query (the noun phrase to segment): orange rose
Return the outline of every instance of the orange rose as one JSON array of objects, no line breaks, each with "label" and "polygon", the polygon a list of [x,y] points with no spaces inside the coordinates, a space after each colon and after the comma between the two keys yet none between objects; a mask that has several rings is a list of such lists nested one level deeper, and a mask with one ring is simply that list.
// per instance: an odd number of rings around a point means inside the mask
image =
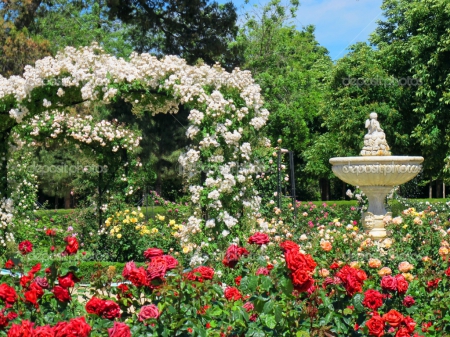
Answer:
[{"label": "orange rose", "polygon": [[321,248],[325,251],[328,252],[332,250],[332,246],[330,242],[328,241],[322,241],[320,244]]},{"label": "orange rose", "polygon": [[323,268],[319,270],[319,274],[320,276],[326,278],[324,277],[328,277],[330,273],[327,269]]},{"label": "orange rose", "polygon": [[379,268],[381,265],[381,261],[378,259],[376,259],[370,258],[368,263],[370,268]]},{"label": "orange rose", "polygon": [[406,273],[413,269],[414,268],[413,265],[406,261],[404,261],[399,264],[398,268],[402,273]]},{"label": "orange rose", "polygon": [[439,255],[441,256],[445,256],[449,254],[449,250],[448,248],[443,246],[444,247],[440,247],[439,251]]},{"label": "orange rose", "polygon": [[391,275],[392,274],[392,270],[391,269],[387,267],[384,267],[380,269],[378,273],[379,276]]},{"label": "orange rose", "polygon": [[402,274],[405,278],[407,281],[411,282],[414,278],[414,276],[412,274],[408,273],[402,273]]}]

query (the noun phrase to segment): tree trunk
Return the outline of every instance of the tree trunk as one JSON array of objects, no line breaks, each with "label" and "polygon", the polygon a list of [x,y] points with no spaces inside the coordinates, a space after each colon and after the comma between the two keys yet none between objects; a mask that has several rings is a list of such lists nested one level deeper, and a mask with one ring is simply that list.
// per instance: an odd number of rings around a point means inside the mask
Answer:
[{"label": "tree trunk", "polygon": [[342,182],[342,199],[345,200],[346,196],[347,184],[344,182]]},{"label": "tree trunk", "polygon": [[440,198],[442,195],[442,190],[441,192],[442,186],[439,180],[437,180],[436,183],[436,198]]},{"label": "tree trunk", "polygon": [[70,190],[69,193],[68,191],[64,197],[64,208],[66,209],[70,209],[71,207],[71,197]]},{"label": "tree trunk", "polygon": [[329,179],[325,178],[321,178],[319,181],[321,193],[321,200],[324,201],[328,201],[329,199]]},{"label": "tree trunk", "polygon": [[442,193],[444,200],[446,197],[445,186],[445,182],[443,182],[442,187]]},{"label": "tree trunk", "polygon": [[432,189],[433,191],[432,184],[432,180],[430,180],[429,187],[429,197],[431,200],[432,196]]}]

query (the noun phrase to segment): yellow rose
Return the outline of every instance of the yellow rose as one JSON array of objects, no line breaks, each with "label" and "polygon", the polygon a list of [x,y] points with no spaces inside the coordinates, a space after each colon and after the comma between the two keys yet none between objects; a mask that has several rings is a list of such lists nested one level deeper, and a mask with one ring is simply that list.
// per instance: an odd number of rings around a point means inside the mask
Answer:
[{"label": "yellow rose", "polygon": [[157,228],[153,228],[152,227],[151,232],[154,234],[158,233],[158,229]]},{"label": "yellow rose", "polygon": [[128,209],[123,212],[125,213],[129,213],[130,211]]},{"label": "yellow rose", "polygon": [[176,223],[176,221],[174,220],[170,220],[169,223],[169,225],[175,225]]},{"label": "yellow rose", "polygon": [[136,211],[132,211],[131,214],[133,215],[137,215],[137,212]]},{"label": "yellow rose", "polygon": [[122,236],[122,234],[117,234],[116,236],[119,240]]},{"label": "yellow rose", "polygon": [[165,220],[165,216],[159,215],[157,215],[158,219],[158,220],[163,221]]},{"label": "yellow rose", "polygon": [[139,217],[142,218],[144,217],[144,214],[143,213],[139,213]]},{"label": "yellow rose", "polygon": [[142,226],[139,225],[135,226],[136,231],[137,230],[140,230],[142,228],[140,227]]},{"label": "yellow rose", "polygon": [[358,229],[357,225],[356,227],[355,225],[353,228],[354,231],[357,231]]},{"label": "yellow rose", "polygon": [[115,233],[114,229],[111,229],[110,231],[110,235],[113,236],[114,236],[114,231]]},{"label": "yellow rose", "polygon": [[131,223],[136,223],[138,221],[137,218],[132,218],[130,219]]},{"label": "yellow rose", "polygon": [[403,229],[405,229],[409,226],[407,225],[402,226]]},{"label": "yellow rose", "polygon": [[184,248],[183,246],[183,253],[187,254],[189,251],[189,247],[185,246]]}]

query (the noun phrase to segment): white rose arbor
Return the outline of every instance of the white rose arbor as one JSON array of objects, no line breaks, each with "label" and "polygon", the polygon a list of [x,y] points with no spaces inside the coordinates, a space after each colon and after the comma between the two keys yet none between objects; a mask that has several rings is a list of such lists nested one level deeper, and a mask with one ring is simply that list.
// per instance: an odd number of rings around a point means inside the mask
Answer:
[{"label": "white rose arbor", "polygon": [[369,203],[368,211],[363,213],[362,218],[364,226],[371,236],[376,239],[384,238],[386,234],[383,218],[392,214],[385,211],[384,204],[385,198],[394,187],[405,183],[412,179],[421,171],[422,167],[423,157],[401,156],[392,156],[389,150],[385,135],[378,122],[376,113],[370,113],[370,119],[366,121],[366,127],[368,131],[364,138],[364,146],[359,157],[336,157],[329,160],[332,165],[332,169],[335,175],[346,183],[357,186],[367,195]]},{"label": "white rose arbor", "polygon": [[[252,218],[259,208],[260,198],[253,184],[253,176],[258,172],[255,149],[268,143],[258,131],[265,125],[269,114],[264,108],[259,86],[255,84],[250,72],[237,69],[230,73],[218,66],[189,66],[182,58],[167,56],[160,60],[148,54],[132,54],[127,60],[109,55],[96,45],[78,49],[68,47],[54,57],[47,57],[36,62],[35,66],[26,66],[23,76],[0,77],[0,206],[0,216],[3,229],[13,220],[11,213],[14,207],[8,199],[12,192],[8,190],[7,176],[8,148],[9,138],[15,127],[25,125],[37,125],[33,120],[36,116],[58,116],[58,124],[64,117],[65,107],[94,101],[108,103],[121,97],[131,104],[134,112],[165,113],[176,113],[181,104],[190,109],[190,125],[185,135],[192,141],[190,146],[179,159],[184,171],[191,196],[194,211],[184,227],[181,239],[187,242],[190,235],[202,230],[204,222],[208,224],[207,228],[217,230],[225,229],[230,230],[240,221]],[[88,140],[94,139],[100,144],[111,141],[112,135],[90,130]],[[136,142],[121,136],[114,148],[135,146]],[[71,136],[84,140],[83,134],[77,133]],[[68,123],[67,133],[74,132]],[[200,171],[206,172],[202,181]]]}]

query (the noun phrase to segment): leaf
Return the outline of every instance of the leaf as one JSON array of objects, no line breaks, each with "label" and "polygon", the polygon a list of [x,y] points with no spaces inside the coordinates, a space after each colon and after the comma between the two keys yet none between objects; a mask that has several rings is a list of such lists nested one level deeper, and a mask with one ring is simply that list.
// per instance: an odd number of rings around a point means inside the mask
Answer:
[{"label": "leaf", "polygon": [[267,301],[264,305],[263,310],[264,313],[268,314],[272,312],[274,305],[274,304],[273,300],[271,300]]},{"label": "leaf", "polygon": [[268,328],[273,329],[274,329],[276,325],[276,321],[274,316],[272,315],[264,315],[263,318],[264,323]]},{"label": "leaf", "polygon": [[360,312],[364,312],[364,307],[362,303],[363,299],[363,295],[360,293],[358,293],[354,295],[352,300],[353,302],[354,308],[355,306],[356,311]]},{"label": "leaf", "polygon": [[296,336],[297,337],[310,337],[310,336],[309,332],[305,331],[297,331]]}]

